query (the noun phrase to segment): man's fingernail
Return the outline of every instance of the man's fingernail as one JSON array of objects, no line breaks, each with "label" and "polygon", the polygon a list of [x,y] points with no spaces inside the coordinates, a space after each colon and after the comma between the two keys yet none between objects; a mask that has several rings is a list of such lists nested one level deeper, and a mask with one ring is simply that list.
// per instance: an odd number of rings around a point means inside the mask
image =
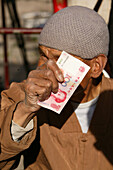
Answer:
[{"label": "man's fingernail", "polygon": [[58,76],[59,80],[59,81],[63,81],[64,79],[62,74],[61,74]]}]

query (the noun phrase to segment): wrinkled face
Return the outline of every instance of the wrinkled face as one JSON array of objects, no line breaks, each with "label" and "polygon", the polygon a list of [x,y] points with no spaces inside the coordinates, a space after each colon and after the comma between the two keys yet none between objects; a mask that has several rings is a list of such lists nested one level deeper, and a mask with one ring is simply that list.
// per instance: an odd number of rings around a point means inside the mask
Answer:
[{"label": "wrinkled face", "polygon": [[[39,47],[40,51],[40,56],[41,54],[38,65],[39,66],[43,64],[49,60],[50,59],[54,60],[56,62],[61,54],[63,52],[55,49],[54,49],[43,46],[41,46]],[[91,77],[91,70],[90,72],[91,68],[79,86],[72,97],[72,98],[74,97],[75,99],[76,94],[78,99],[78,95],[81,96],[79,95],[84,95],[85,91],[85,88],[86,90],[88,84]],[[81,58],[77,56],[73,56],[75,55],[72,56],[80,60],[86,64],[90,66],[91,66],[92,60],[86,60]]]}]

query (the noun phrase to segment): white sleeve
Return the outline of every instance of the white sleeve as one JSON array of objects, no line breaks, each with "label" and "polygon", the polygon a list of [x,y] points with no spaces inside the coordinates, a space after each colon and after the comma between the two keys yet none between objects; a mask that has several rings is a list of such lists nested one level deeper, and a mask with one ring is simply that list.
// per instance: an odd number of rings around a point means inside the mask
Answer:
[{"label": "white sleeve", "polygon": [[25,128],[22,127],[17,124],[12,120],[11,131],[12,137],[14,141],[19,142],[19,139],[27,133],[33,129],[33,118],[27,125]]}]

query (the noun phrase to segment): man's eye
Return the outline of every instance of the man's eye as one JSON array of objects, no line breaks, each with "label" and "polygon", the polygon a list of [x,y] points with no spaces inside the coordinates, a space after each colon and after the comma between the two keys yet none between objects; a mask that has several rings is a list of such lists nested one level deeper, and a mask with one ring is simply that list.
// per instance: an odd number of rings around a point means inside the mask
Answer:
[{"label": "man's eye", "polygon": [[49,60],[48,59],[46,55],[41,55],[41,58],[45,61]]},{"label": "man's eye", "polygon": [[42,53],[41,55],[42,57],[46,57],[45,54]]},{"label": "man's eye", "polygon": [[43,53],[44,52],[39,49],[40,56],[43,57],[47,58],[47,56]]},{"label": "man's eye", "polygon": [[44,58],[48,58],[47,59],[49,58],[42,52],[40,52],[40,56]]}]

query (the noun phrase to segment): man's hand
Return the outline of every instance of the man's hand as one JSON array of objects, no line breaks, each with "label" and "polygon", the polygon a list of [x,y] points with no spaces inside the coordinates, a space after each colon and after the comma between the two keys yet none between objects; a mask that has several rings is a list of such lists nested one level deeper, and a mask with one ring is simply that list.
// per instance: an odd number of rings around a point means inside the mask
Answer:
[{"label": "man's hand", "polygon": [[56,93],[58,92],[58,82],[63,82],[63,76],[61,71],[58,67],[56,63],[52,60],[50,59],[49,61],[42,66],[38,67],[37,70],[34,70],[29,73],[27,80],[25,84],[25,93],[26,97],[25,98],[25,102],[26,106],[28,106],[35,109],[32,109],[36,111],[38,106],[37,107],[37,102],[38,100],[42,101],[46,100],[50,97],[51,93],[51,92]]},{"label": "man's hand", "polygon": [[[28,117],[34,112],[38,111],[40,108],[40,107],[37,103],[38,100],[43,101],[49,98],[51,94],[51,92],[56,93],[57,93],[58,89],[58,82],[63,82],[63,75],[61,71],[58,67],[55,61],[51,59],[49,59],[46,63],[39,67],[37,69],[30,72],[24,86],[25,94],[25,100],[19,104],[14,114],[13,120],[19,124],[22,125],[27,118]],[[22,119],[21,120],[21,121],[18,120]]]}]

